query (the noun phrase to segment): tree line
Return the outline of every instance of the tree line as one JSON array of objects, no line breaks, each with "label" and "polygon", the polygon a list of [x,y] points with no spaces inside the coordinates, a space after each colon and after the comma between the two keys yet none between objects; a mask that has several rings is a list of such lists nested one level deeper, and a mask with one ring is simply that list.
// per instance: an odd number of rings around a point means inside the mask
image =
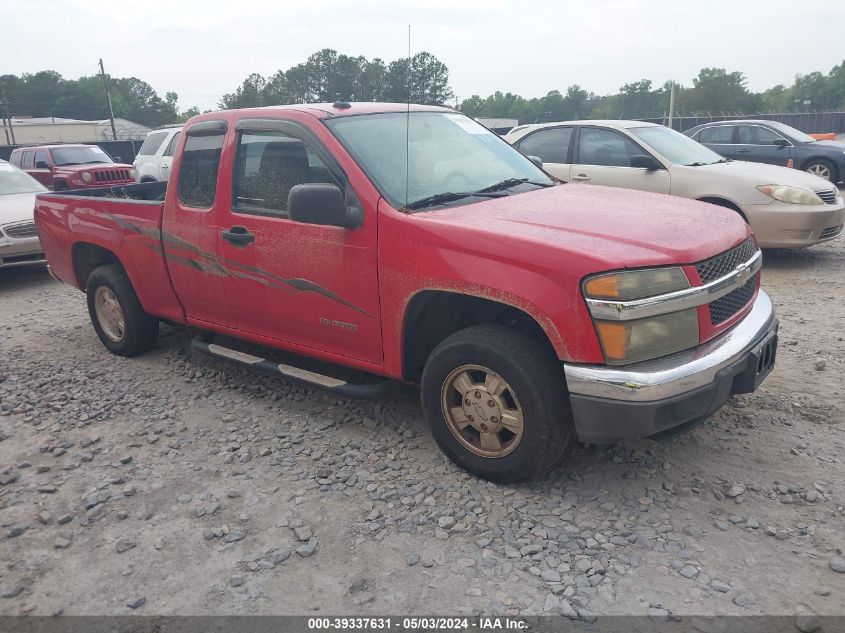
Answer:
[{"label": "tree line", "polygon": [[405,58],[386,63],[378,58],[368,60],[362,56],[352,57],[330,49],[323,49],[309,56],[306,61],[286,70],[280,70],[268,78],[256,73],[251,74],[232,93],[224,94],[218,105],[224,109],[313,102],[332,102],[336,100],[406,102],[426,104],[444,104],[454,96],[448,84],[449,76],[448,67],[427,51],[418,53],[409,60]]},{"label": "tree line", "polygon": [[[306,61],[266,77],[254,72],[231,92],[222,96],[217,106],[224,109],[311,102],[330,102],[336,100],[405,102],[454,105],[448,67],[428,51],[391,62],[341,54],[332,49],[323,49],[309,56]],[[690,85],[675,84],[675,113],[680,114],[714,114],[824,110],[845,110],[845,60],[826,73],[818,71],[796,77],[792,85],[778,85],[758,93],[749,91],[744,73],[717,68],[702,68]],[[524,123],[587,118],[661,118],[668,109],[670,83],[655,86],[648,78],[623,85],[616,94],[600,96],[574,84],[563,91],[554,90],[541,97],[527,98],[508,92],[497,91],[486,97],[475,95],[463,100],[458,107],[469,116],[515,118]],[[83,119],[104,119],[109,116],[100,75],[66,79],[55,71],[47,70],[29,74],[0,76],[0,109],[5,105],[11,116],[57,117]],[[182,121],[200,112],[196,106],[180,112],[176,92],[167,92],[162,99],[150,85],[140,79],[108,77],[114,115],[152,127]]]},{"label": "tree line", "polygon": [[[756,94],[748,90],[746,76],[740,71],[729,72],[721,68],[702,68],[690,86],[675,84],[675,114],[752,114],[756,112],[793,112],[813,110],[845,110],[845,60],[826,74],[818,71],[800,76],[789,86],[780,84]],[[601,96],[587,91],[577,85],[571,85],[564,94],[554,89],[542,97],[527,99],[517,94],[497,92],[484,98],[474,95],[462,101],[461,110],[470,116],[514,118],[524,123],[579,119],[661,118],[669,109],[670,81],[656,87],[648,78],[621,86],[617,94]]]},{"label": "tree line", "polygon": [[[56,71],[46,70],[30,74],[0,76],[0,110],[4,106],[10,116],[55,117],[88,120],[101,120],[109,117],[102,79],[99,75],[85,76],[75,79],[65,79]],[[178,95],[173,92],[167,92],[163,100],[149,84],[135,77],[121,78],[109,77],[109,83],[112,105],[115,116],[153,127],[174,122],[180,117],[177,108]]]}]

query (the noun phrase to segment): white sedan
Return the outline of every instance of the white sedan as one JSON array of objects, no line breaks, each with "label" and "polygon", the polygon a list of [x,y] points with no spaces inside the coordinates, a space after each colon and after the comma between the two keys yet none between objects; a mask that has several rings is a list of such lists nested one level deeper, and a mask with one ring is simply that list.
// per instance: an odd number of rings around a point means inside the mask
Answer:
[{"label": "white sedan", "polygon": [[34,206],[36,193],[47,191],[45,187],[23,171],[6,162],[0,161],[0,269],[21,266],[47,264],[38,238],[34,221]]},{"label": "white sedan", "polygon": [[564,181],[643,190],[701,200],[733,209],[746,218],[762,247],[806,247],[834,238],[842,232],[845,215],[845,202],[831,183],[816,176],[783,167],[725,159],[692,139],[661,125],[637,121],[612,120],[608,121],[577,121],[518,126],[504,137],[525,155],[540,158],[546,171]]}]

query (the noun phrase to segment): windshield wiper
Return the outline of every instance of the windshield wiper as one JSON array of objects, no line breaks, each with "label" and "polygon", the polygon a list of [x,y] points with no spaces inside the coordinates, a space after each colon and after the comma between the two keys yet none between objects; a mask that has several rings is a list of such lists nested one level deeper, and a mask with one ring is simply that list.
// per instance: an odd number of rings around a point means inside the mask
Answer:
[{"label": "windshield wiper", "polygon": [[477,191],[480,192],[487,192],[498,191],[516,186],[517,185],[527,183],[542,187],[548,187],[553,185],[550,183],[542,183],[531,181],[527,178],[510,178],[483,188]]},{"label": "windshield wiper", "polygon": [[691,164],[687,164],[684,166],[690,166],[695,167],[707,165],[711,164],[713,163],[708,163],[702,162],[698,161],[700,162],[689,163]]},{"label": "windshield wiper", "polygon": [[406,206],[406,209],[413,210],[453,201],[469,197],[503,197],[508,195],[502,192],[484,191],[477,191],[475,192],[445,192],[425,197],[410,203]]}]

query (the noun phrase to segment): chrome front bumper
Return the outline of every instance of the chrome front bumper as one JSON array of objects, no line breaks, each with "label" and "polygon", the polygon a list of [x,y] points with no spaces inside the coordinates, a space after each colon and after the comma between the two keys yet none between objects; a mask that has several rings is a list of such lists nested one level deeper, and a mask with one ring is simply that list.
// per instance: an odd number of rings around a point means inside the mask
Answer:
[{"label": "chrome front bumper", "polygon": [[771,300],[765,292],[760,290],[751,311],[745,318],[728,331],[698,347],[662,358],[640,363],[623,368],[591,365],[564,364],[565,374],[578,436],[584,442],[603,442],[630,437],[654,435],[675,427],[704,419],[720,408],[731,394],[752,392],[768,374],[773,365],[777,343],[777,322]]}]

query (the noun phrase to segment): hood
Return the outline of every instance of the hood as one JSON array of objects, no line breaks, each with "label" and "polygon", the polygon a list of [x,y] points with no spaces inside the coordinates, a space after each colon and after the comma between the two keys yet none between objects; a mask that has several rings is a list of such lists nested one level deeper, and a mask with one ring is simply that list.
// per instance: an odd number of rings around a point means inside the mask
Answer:
[{"label": "hood", "polygon": [[739,161],[726,162],[687,168],[696,172],[701,170],[722,178],[734,178],[743,180],[751,186],[764,185],[785,185],[803,188],[816,192],[830,190],[835,186],[827,180],[801,170],[762,163]]},{"label": "hood", "polygon": [[529,253],[533,245],[588,254],[605,265],[606,269],[694,263],[721,253],[746,239],[750,230],[740,216],[734,212],[714,205],[666,195],[596,186],[561,185],[545,189],[417,214],[431,221],[472,229],[478,233],[498,235],[482,241],[501,246],[508,241],[510,250]]},{"label": "hood", "polygon": [[9,224],[34,219],[35,192],[31,193],[24,193],[18,194],[0,195],[0,225]]},{"label": "hood", "polygon": [[828,151],[833,152],[845,152],[845,142],[825,140],[820,140],[813,143],[808,143],[805,147],[812,149],[819,149],[823,148]]}]

